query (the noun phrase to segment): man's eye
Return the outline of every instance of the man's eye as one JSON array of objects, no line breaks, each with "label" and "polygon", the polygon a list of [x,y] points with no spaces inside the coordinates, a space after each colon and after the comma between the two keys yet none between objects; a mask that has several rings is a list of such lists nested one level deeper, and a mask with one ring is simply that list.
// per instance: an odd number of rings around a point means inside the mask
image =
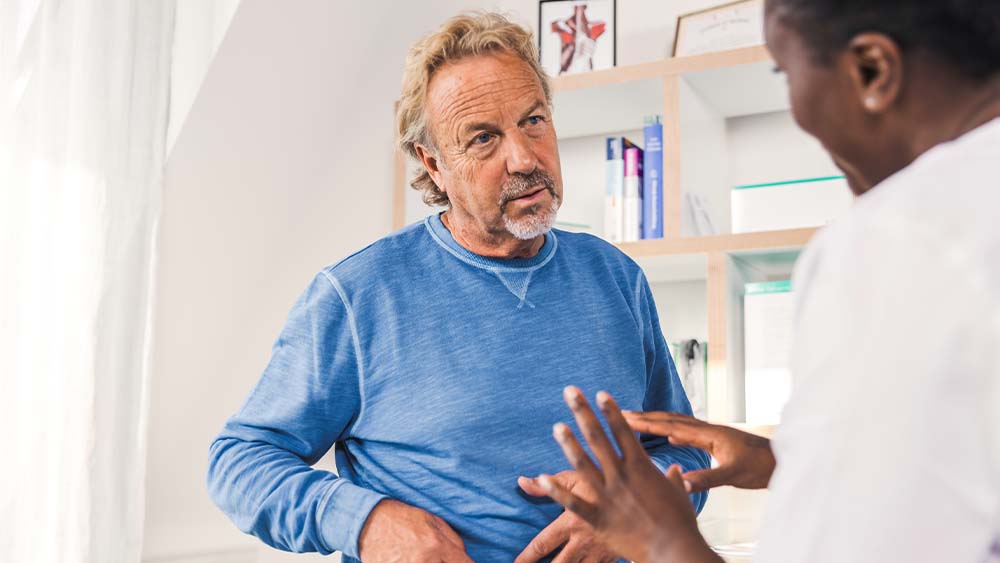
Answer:
[{"label": "man's eye", "polygon": [[492,135],[488,133],[481,133],[474,138],[473,141],[474,144],[486,144],[492,139]]},{"label": "man's eye", "polygon": [[537,125],[543,122],[544,122],[544,118],[541,116],[532,116],[527,119],[527,123],[532,126]]}]

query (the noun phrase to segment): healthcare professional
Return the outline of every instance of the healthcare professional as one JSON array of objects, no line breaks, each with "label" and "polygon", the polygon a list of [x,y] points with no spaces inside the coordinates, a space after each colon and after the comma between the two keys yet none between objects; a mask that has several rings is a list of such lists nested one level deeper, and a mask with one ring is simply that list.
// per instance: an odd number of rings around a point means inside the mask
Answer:
[{"label": "healthcare professional", "polygon": [[[787,74],[792,110],[798,125],[821,141],[848,178],[858,199],[847,215],[815,236],[797,265],[793,280],[797,295],[792,392],[773,443],[735,430],[667,413],[621,413],[607,394],[597,396],[622,455],[617,454],[579,390],[568,388],[565,397],[601,466],[599,470],[564,424],[553,429],[569,460],[598,493],[583,500],[544,475],[537,481],[552,497],[591,523],[604,541],[635,561],[720,561],[699,534],[686,492],[722,485],[771,489],[755,559],[765,563],[902,562],[992,563],[1000,561],[1000,1],[967,0],[767,0],[766,42],[780,70]],[[637,445],[635,430],[669,436],[672,444],[704,446],[719,461],[718,468],[683,475],[673,467],[664,479]]]}]

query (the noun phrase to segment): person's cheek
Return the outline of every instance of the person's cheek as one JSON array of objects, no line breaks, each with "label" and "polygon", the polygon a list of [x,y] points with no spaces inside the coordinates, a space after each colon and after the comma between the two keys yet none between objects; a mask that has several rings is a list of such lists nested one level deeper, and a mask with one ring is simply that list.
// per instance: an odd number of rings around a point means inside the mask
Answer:
[{"label": "person's cheek", "polygon": [[790,80],[789,83],[789,93],[792,115],[797,125],[804,131],[816,137],[820,136],[815,125],[815,114],[817,110],[816,106],[817,100],[809,91],[798,83]]}]

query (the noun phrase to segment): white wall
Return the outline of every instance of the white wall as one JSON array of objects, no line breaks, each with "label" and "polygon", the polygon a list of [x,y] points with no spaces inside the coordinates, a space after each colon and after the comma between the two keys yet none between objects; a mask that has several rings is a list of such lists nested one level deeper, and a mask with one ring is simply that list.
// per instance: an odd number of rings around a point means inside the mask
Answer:
[{"label": "white wall", "polygon": [[240,0],[176,0],[174,35],[171,63],[170,108],[167,133],[167,151],[169,155],[205,76],[239,5]]},{"label": "white wall", "polygon": [[[318,270],[390,231],[392,168],[392,104],[397,96],[403,60],[408,45],[461,8],[501,8],[531,28],[537,26],[537,1],[477,2],[454,0],[414,3],[379,0],[269,2],[265,0],[242,0],[200,88],[189,78],[188,91],[197,93],[178,133],[167,167],[159,248],[154,364],[150,421],[144,561],[191,563],[270,562],[289,560],[240,533],[209,501],[204,484],[208,445],[227,417],[237,409],[267,363],[271,346],[294,299]],[[703,1],[619,0],[619,65],[662,58],[671,42],[676,14],[712,3]]]},{"label": "white wall", "polygon": [[651,289],[660,319],[661,330],[668,342],[696,339],[703,341],[708,341],[707,314],[707,287],[705,281],[684,281],[665,283],[651,283]]}]

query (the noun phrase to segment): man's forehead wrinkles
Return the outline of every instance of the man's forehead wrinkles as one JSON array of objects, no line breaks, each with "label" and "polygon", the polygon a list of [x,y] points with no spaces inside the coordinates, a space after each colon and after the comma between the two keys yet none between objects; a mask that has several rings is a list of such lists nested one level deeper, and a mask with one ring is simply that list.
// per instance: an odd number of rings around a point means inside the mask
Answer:
[{"label": "man's forehead wrinkles", "polygon": [[457,101],[485,97],[505,97],[526,90],[534,89],[537,85],[536,81],[526,78],[520,79],[499,79],[483,81],[474,83],[464,80],[456,80],[444,85],[438,98],[440,104],[448,105]]},{"label": "man's forehead wrinkles", "polygon": [[458,91],[452,96],[443,96],[438,99],[438,105],[442,117],[454,114],[459,110],[472,106],[503,106],[508,105],[519,97],[532,94],[535,89],[531,83],[500,89],[479,87]]}]

